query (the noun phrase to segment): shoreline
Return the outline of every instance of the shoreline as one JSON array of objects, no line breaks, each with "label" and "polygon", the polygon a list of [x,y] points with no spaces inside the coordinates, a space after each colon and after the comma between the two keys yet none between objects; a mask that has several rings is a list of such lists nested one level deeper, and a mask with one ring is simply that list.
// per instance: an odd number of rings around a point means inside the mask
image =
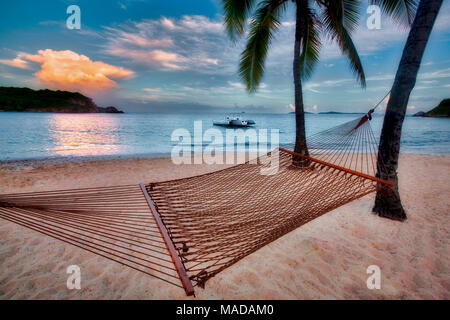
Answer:
[{"label": "shoreline", "polygon": [[119,154],[115,155],[99,155],[77,156],[56,156],[52,157],[30,158],[18,159],[0,160],[0,168],[5,167],[20,167],[23,165],[36,165],[36,166],[48,164],[80,163],[86,162],[101,161],[127,160],[140,159],[153,159],[170,158],[171,153],[149,153],[147,154],[133,154],[123,155]]},{"label": "shoreline", "polygon": [[[159,153],[150,153],[128,154],[100,155],[72,156],[38,157],[34,158],[12,159],[0,160],[0,168],[5,167],[11,167],[25,165],[59,164],[68,163],[77,163],[99,161],[129,160],[138,159],[168,159],[172,156],[170,152],[163,152]],[[435,156],[450,156],[450,152],[431,153],[411,152],[401,152],[400,155],[412,155]],[[243,153],[249,153],[247,150]]]},{"label": "shoreline", "polygon": [[[236,165],[236,164],[213,164],[193,164],[174,164],[168,154],[158,154],[158,158],[152,155],[142,155],[138,155],[105,157],[101,156],[75,157],[66,157],[35,159],[0,161],[0,183],[0,193],[9,193],[35,191],[36,186],[40,190],[56,190],[82,188],[92,186],[96,187],[133,184],[164,181],[194,176],[219,170]],[[400,158],[440,159],[444,161],[450,161],[450,154],[421,154],[401,153]],[[246,153],[246,160],[256,157],[254,153]]]}]

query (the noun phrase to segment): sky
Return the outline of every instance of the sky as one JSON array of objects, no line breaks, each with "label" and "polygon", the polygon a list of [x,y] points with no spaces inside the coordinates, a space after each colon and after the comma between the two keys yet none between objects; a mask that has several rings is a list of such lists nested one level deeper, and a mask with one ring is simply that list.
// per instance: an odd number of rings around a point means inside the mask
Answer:
[{"label": "sky", "polygon": [[[19,0],[0,2],[0,85],[38,89],[47,88],[81,92],[90,97],[100,106],[113,105],[127,112],[235,112],[284,113],[293,111],[294,95],[292,72],[294,29],[293,5],[288,7],[273,41],[267,58],[264,78],[257,92],[249,95],[238,74],[239,57],[245,45],[245,37],[234,43],[224,31],[221,0],[148,0],[113,0],[105,1],[71,0]],[[302,84],[306,111],[315,112],[339,111],[344,112],[365,112],[386,95],[391,87],[409,29],[393,22],[389,17],[381,16],[381,29],[369,29],[365,23],[370,16],[366,11],[368,3],[361,7],[361,23],[352,36],[361,58],[367,79],[367,88],[361,88],[350,71],[347,60],[329,39],[324,38],[319,62],[312,77]],[[427,111],[449,96],[450,82],[450,1],[444,1],[424,56],[417,82],[409,101],[408,112]],[[81,15],[81,29],[68,29],[66,22],[70,15],[66,9],[71,5],[78,5]],[[384,112],[386,99],[377,112]]]}]

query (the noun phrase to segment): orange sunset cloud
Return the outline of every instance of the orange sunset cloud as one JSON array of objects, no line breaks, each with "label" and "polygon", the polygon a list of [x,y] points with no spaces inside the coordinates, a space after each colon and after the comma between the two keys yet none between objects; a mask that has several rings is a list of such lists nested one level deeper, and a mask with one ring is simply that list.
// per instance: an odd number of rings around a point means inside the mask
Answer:
[{"label": "orange sunset cloud", "polygon": [[39,50],[37,54],[20,53],[16,59],[9,61],[0,61],[0,62],[21,68],[28,67],[26,60],[38,63],[40,64],[41,69],[34,74],[40,82],[52,89],[57,89],[87,92],[93,93],[118,87],[116,80],[127,79],[133,76],[134,72],[124,68],[110,65],[100,61],[93,61],[88,57],[69,50],[59,51],[55,51],[51,49]]},{"label": "orange sunset cloud", "polygon": [[11,66],[23,69],[25,69],[29,68],[27,61],[24,60],[20,58],[20,56],[16,58],[11,60],[0,59],[0,63],[6,64]]}]

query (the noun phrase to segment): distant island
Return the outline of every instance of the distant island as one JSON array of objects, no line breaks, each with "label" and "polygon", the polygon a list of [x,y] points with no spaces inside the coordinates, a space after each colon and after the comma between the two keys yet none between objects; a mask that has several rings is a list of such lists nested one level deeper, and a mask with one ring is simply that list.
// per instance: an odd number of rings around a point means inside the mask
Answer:
[{"label": "distant island", "polygon": [[6,87],[0,87],[0,111],[13,112],[46,112],[69,113],[124,113],[115,107],[111,106],[103,108],[96,105],[91,98],[87,97],[80,93],[56,90],[56,91],[47,89],[41,90],[35,90],[28,88]]},{"label": "distant island", "polygon": [[445,99],[440,102],[438,106],[427,112],[423,112],[421,111],[414,114],[413,116],[418,117],[450,117],[450,97],[449,99]]}]

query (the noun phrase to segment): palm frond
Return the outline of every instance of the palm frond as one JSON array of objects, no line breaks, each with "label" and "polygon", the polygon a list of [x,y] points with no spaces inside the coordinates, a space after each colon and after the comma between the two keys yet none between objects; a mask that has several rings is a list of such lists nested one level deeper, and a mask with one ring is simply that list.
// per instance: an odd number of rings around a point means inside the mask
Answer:
[{"label": "palm frond", "polygon": [[260,3],[250,24],[249,34],[246,47],[242,53],[240,62],[239,71],[241,77],[244,81],[249,92],[254,92],[258,87],[263,75],[266,56],[274,33],[280,25],[279,19],[285,8],[285,4],[286,0],[265,0]]},{"label": "palm frond", "polygon": [[224,20],[225,27],[231,39],[235,39],[243,34],[245,30],[246,21],[252,9],[256,2],[256,0],[222,0],[225,15]]},{"label": "palm frond", "polygon": [[318,18],[313,11],[309,8],[305,8],[305,13],[304,17],[302,17],[305,21],[305,27],[303,31],[301,48],[300,61],[301,76],[305,80],[311,77],[315,66],[319,60],[319,55],[321,46],[320,35],[320,27],[321,25]]},{"label": "palm frond", "polygon": [[418,0],[370,0],[370,3],[376,5],[380,6],[383,12],[393,17],[398,23],[404,24],[411,25],[415,16],[418,4]]},{"label": "palm frond", "polygon": [[361,17],[361,0],[331,0],[333,1],[316,0],[319,6],[325,14],[324,15],[326,19],[332,12],[331,17],[335,18],[326,22],[330,23],[334,23],[339,20],[343,26],[350,32],[352,32],[358,27],[359,21]]},{"label": "palm frond", "polygon": [[351,69],[357,78],[358,81],[362,87],[366,87],[366,83],[365,74],[359,55],[351,37],[349,33],[346,28],[342,28],[340,38],[342,43],[341,48],[342,52],[347,56]]},{"label": "palm frond", "polygon": [[358,26],[361,16],[361,1],[357,0],[343,0],[343,24],[344,26],[350,33],[354,31]]},{"label": "palm frond", "polygon": [[358,80],[363,87],[365,87],[365,74],[358,53],[350,35],[350,32],[345,25],[352,27],[353,21],[355,17],[353,10],[346,10],[344,6],[348,6],[350,1],[342,0],[333,0],[335,1],[330,1],[321,6],[322,12],[322,20],[324,29],[327,35],[331,36],[331,39],[336,41],[343,54],[345,54],[348,58],[352,72],[356,75]]}]

